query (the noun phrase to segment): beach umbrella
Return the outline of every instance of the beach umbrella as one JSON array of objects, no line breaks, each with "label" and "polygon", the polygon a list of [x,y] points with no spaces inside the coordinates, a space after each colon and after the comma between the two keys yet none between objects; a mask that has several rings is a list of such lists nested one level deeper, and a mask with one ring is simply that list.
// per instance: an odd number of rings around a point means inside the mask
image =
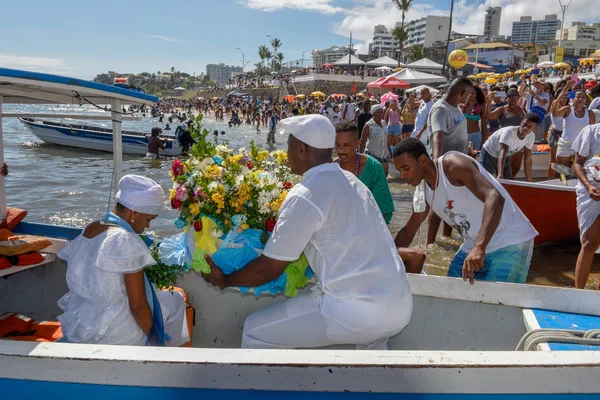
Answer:
[{"label": "beach umbrella", "polygon": [[475,75],[470,75],[466,77],[469,79],[477,79]]},{"label": "beach umbrella", "polygon": [[593,65],[595,62],[595,60],[591,58],[583,58],[579,60],[578,61],[580,65],[585,65],[589,64]]},{"label": "beach umbrella", "polygon": [[487,78],[484,82],[489,85],[492,85],[497,83],[497,79],[493,78]]},{"label": "beach umbrella", "polygon": [[399,72],[403,70],[404,68],[397,67],[399,68],[395,68],[395,72]]},{"label": "beach umbrella", "polygon": [[514,74],[514,72],[509,71],[504,74],[507,76],[513,76]]},{"label": "beach umbrella", "polygon": [[390,92],[388,92],[381,96],[381,103],[383,104],[388,101],[392,101],[398,102],[398,100],[399,96]]},{"label": "beach umbrella", "polygon": [[285,100],[290,103],[294,101],[295,100],[295,96],[293,95],[287,95],[289,96],[285,96],[284,99]]},{"label": "beach umbrella", "polygon": [[356,96],[363,98],[367,97],[366,96],[365,93],[364,93],[360,92],[362,93],[357,93]]},{"label": "beach umbrella", "polygon": [[537,67],[545,68],[552,67],[554,64],[554,62],[550,61],[544,61],[537,64]]},{"label": "beach umbrella", "polygon": [[316,97],[326,97],[325,93],[324,93],[320,91],[316,91],[312,93],[311,92],[311,96]]},{"label": "beach umbrella", "polygon": [[323,63],[322,67],[327,68],[332,68],[333,66],[332,64],[328,63],[324,64]]},{"label": "beach umbrella", "polygon": [[296,98],[301,99],[307,98],[306,97],[306,95],[302,94],[300,94],[296,96]]},{"label": "beach umbrella", "polygon": [[554,70],[555,69],[563,69],[571,67],[568,64],[564,62],[560,62],[553,65]]}]

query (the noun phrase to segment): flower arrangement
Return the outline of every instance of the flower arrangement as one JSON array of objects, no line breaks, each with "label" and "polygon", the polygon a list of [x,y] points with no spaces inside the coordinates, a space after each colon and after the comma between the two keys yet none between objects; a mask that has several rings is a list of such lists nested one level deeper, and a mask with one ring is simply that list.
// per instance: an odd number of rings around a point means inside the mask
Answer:
[{"label": "flower arrangement", "polygon": [[[196,134],[197,143],[192,148],[190,156],[187,160],[175,160],[169,173],[173,181],[170,197],[171,207],[179,211],[179,218],[174,222],[176,226],[188,232],[188,241],[193,242],[190,248],[191,258],[190,267],[208,274],[211,269],[203,258],[206,253],[213,255],[213,261],[223,268],[218,259],[229,265],[229,272],[240,268],[259,254],[254,251],[229,255],[223,260],[224,251],[214,254],[228,245],[245,246],[259,251],[263,248],[275,226],[278,213],[288,193],[298,179],[292,175],[288,165],[286,152],[282,150],[270,152],[250,142],[249,148],[232,149],[226,144],[211,143],[207,140],[208,130],[200,131],[201,117],[197,117],[191,134]],[[308,265],[302,257],[303,261],[299,269],[297,264],[293,264],[294,281],[305,284],[304,273]],[[291,288],[288,282],[282,282],[287,295],[291,295],[299,284]],[[237,257],[235,262],[229,263],[230,257]],[[265,288],[272,292],[274,288]]]}]

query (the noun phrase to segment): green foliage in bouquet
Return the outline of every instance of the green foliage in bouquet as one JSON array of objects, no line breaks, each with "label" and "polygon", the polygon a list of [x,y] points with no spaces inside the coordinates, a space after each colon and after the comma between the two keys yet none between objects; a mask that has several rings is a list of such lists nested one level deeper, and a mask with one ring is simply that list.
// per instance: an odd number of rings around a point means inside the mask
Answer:
[{"label": "green foliage in bouquet", "polygon": [[159,257],[159,242],[155,241],[150,247],[151,254],[156,262],[157,263],[144,269],[145,272],[152,283],[160,290],[170,288],[176,285],[177,281],[186,271],[186,267],[183,265],[176,265],[170,266],[163,263]]}]

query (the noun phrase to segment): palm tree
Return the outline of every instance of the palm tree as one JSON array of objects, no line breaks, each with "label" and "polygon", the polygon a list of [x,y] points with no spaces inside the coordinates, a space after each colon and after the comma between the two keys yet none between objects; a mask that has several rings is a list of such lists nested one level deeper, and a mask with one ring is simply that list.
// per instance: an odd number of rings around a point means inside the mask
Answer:
[{"label": "palm tree", "polygon": [[421,59],[424,58],[424,51],[423,47],[419,46],[420,45],[416,45],[411,48],[410,60],[412,61],[416,61]]},{"label": "palm tree", "polygon": [[271,61],[273,58],[273,54],[269,49],[265,47],[266,48],[265,57],[266,61],[268,61],[267,65],[271,63]]},{"label": "palm tree", "polygon": [[[273,47],[274,53],[275,54],[277,54],[280,47],[282,47],[282,43],[280,39],[276,38],[273,38],[271,41],[271,46]],[[275,61],[274,59],[273,62]]]},{"label": "palm tree", "polygon": [[[405,27],[405,15],[409,10],[412,4],[412,0],[392,0],[398,9],[402,12],[402,16],[401,27],[403,30]],[[404,45],[404,41],[400,41],[399,43],[398,62],[398,66],[400,66],[400,55]]]},{"label": "palm tree", "polygon": [[397,27],[392,30],[392,34],[395,40],[396,40],[400,43],[400,47],[398,53],[398,66],[400,66],[400,57],[403,46],[403,44],[408,38],[408,30],[402,27]]},{"label": "palm tree", "polygon": [[268,56],[267,58],[267,53],[269,53],[269,49],[264,45],[260,45],[258,49],[258,55],[261,60],[261,61],[264,65],[265,59],[269,58]]},{"label": "palm tree", "polygon": [[275,57],[275,59],[277,63],[278,67],[277,69],[280,71],[283,65],[284,56],[283,53],[279,52]]}]

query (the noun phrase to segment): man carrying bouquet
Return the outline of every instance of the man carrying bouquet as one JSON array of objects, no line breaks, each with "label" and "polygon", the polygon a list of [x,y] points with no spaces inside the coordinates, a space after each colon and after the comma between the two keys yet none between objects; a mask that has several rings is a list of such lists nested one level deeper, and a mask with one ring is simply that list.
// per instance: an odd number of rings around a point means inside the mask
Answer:
[{"label": "man carrying bouquet", "polygon": [[388,338],[397,335],[408,324],[412,311],[412,298],[404,267],[387,226],[369,189],[353,174],[342,170],[337,163],[332,163],[332,151],[335,144],[336,130],[328,119],[319,114],[288,118],[282,121],[283,133],[288,133],[288,157],[291,171],[303,177],[302,182],[291,189],[281,207],[275,227],[262,255],[237,272],[226,275],[207,257],[212,270],[209,275],[203,275],[208,282],[223,289],[232,286],[256,287],[279,277],[290,262],[298,259],[303,252],[316,276],[317,284],[311,293],[292,298],[253,313],[245,321],[242,342],[242,348],[311,348],[339,344],[356,344],[358,349],[387,349]]}]

